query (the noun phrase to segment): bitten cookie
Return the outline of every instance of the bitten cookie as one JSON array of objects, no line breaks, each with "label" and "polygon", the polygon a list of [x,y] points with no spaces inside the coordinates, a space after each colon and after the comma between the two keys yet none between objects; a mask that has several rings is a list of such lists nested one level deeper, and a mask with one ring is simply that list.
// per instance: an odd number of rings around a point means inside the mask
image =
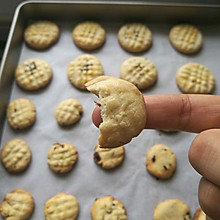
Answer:
[{"label": "bitten cookie", "polygon": [[86,83],[95,78],[104,74],[104,71],[101,63],[97,58],[92,55],[86,54],[84,54],[79,56],[69,63],[68,69],[67,73],[69,81],[76,87],[79,89],[86,90],[85,83]]},{"label": "bitten cookie", "polygon": [[169,37],[170,41],[174,48],[183,53],[188,54],[197,53],[195,52],[199,51],[202,46],[203,38],[202,40],[202,35],[201,33],[195,26],[187,24],[178,24],[180,25],[176,25],[170,30]]},{"label": "bitten cookie", "polygon": [[78,158],[78,153],[75,147],[75,146],[72,145],[68,143],[60,142],[62,143],[57,143],[51,146],[48,152],[48,158],[47,162],[50,168],[57,173],[65,173],[71,170],[73,166],[76,162]]},{"label": "bitten cookie", "polygon": [[209,69],[202,65],[198,63],[188,63],[179,68],[176,75],[176,82],[179,88],[183,93],[204,94],[209,94],[213,92],[215,85],[215,78],[211,71]]},{"label": "bitten cookie", "polygon": [[89,50],[93,50],[98,48],[102,46],[105,40],[106,36],[106,34],[104,28],[99,24],[95,22],[91,21],[87,21],[80,23],[73,29],[72,36],[74,41],[76,45],[82,49]]},{"label": "bitten cookie", "polygon": [[15,72],[15,78],[18,85],[24,89],[29,90],[37,90],[41,88],[46,86],[51,80],[52,76],[52,70],[49,64],[45,61],[41,59],[27,59],[18,65]]},{"label": "bitten cookie", "polygon": [[23,129],[29,127],[35,122],[36,116],[36,110],[34,104],[28,99],[23,98],[19,98],[10,102],[7,109],[7,118],[10,125],[15,129]]},{"label": "bitten cookie", "polygon": [[132,138],[138,136],[140,132],[144,129],[146,122],[146,112],[144,100],[143,96],[136,86],[129,82],[124,80],[113,77],[107,76],[101,76],[91,81],[86,84],[87,89],[99,97],[98,103],[101,109],[101,116],[103,120],[99,127],[100,131],[100,134],[98,138],[98,144],[102,147],[108,148],[121,146],[130,142]]},{"label": "bitten cookie", "polygon": [[150,60],[143,57],[132,57],[127,59],[122,63],[122,64],[120,68],[120,78],[128,81],[134,84],[135,85],[140,89],[145,89],[152,85],[156,82],[157,78],[157,70],[155,66]]},{"label": "bitten cookie", "polygon": [[103,168],[106,169],[110,169],[114,168],[122,163],[124,159],[125,154],[125,150],[124,146],[122,146],[114,148],[100,148],[100,147],[98,144],[95,149],[95,151],[93,157],[95,162]]},{"label": "bitten cookie", "polygon": [[91,214],[92,220],[105,219],[114,219],[127,220],[127,217],[125,208],[123,204],[120,200],[116,199],[111,196],[106,196],[96,199],[91,208]]},{"label": "bitten cookie", "polygon": [[83,112],[83,108],[81,104],[78,100],[71,98],[69,98],[59,103],[56,108],[55,115],[57,121],[59,125],[63,125],[65,126],[67,125],[71,125],[75,123],[80,119]]},{"label": "bitten cookie", "polygon": [[130,52],[142,52],[148,49],[152,44],[152,34],[150,30],[146,25],[139,23],[131,23],[123,25],[119,30],[118,35],[118,40],[121,46],[126,50]]},{"label": "bitten cookie", "polygon": [[161,144],[159,144],[151,147],[149,151],[147,153],[146,163],[146,167],[149,173],[158,178],[165,179],[170,178],[174,173],[176,169],[176,159],[175,155],[171,149],[171,148]]},{"label": "bitten cookie", "polygon": [[44,211],[45,219],[48,220],[73,220],[77,219],[79,211],[79,206],[78,201],[75,196],[74,196],[71,194],[67,194],[63,192],[59,193],[54,196],[47,201],[44,206]]},{"label": "bitten cookie", "polygon": [[158,204],[154,212],[153,220],[178,220],[182,219],[187,220],[191,220],[190,214],[190,210],[188,206],[182,201],[178,199],[168,199],[170,200],[166,200]]},{"label": "bitten cookie", "polygon": [[31,194],[25,190],[21,189],[16,189],[11,192],[5,195],[4,199],[3,200],[0,205],[0,212],[3,218],[3,219],[7,220],[11,219],[15,220],[24,220],[28,219],[31,215],[33,211],[34,207],[34,200]]},{"label": "bitten cookie", "polygon": [[206,220],[206,215],[201,208],[198,208],[195,213],[193,217],[193,220]]},{"label": "bitten cookie", "polygon": [[4,166],[9,172],[16,173],[20,172],[26,169],[28,166],[31,160],[31,155],[32,155],[28,145],[27,144],[24,140],[20,139],[13,139],[5,143],[5,144],[1,150],[1,155],[0,153],[2,163]]},{"label": "bitten cookie", "polygon": [[48,21],[38,21],[29,25],[25,30],[24,35],[24,39],[27,44],[32,48],[38,50],[42,50],[50,47],[51,46],[58,40],[59,36],[59,27],[54,22]]}]

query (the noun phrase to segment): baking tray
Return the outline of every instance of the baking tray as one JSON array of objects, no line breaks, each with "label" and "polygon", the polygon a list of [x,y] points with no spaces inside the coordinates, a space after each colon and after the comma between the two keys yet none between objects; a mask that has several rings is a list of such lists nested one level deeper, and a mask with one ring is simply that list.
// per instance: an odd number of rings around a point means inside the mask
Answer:
[{"label": "baking tray", "polygon": [[[33,155],[31,164],[25,172],[17,175],[8,174],[1,164],[0,167],[0,200],[2,200],[5,194],[16,188],[22,188],[28,190],[33,196],[35,200],[35,210],[30,219],[38,220],[44,218],[43,210],[45,202],[51,197],[60,192],[72,193],[77,197],[80,206],[79,219],[90,219],[90,210],[95,198],[107,195],[111,195],[121,200],[126,207],[128,219],[149,220],[153,219],[153,212],[157,204],[165,199],[176,198],[181,199],[189,205],[191,216],[199,206],[197,196],[197,191],[200,175],[195,172],[188,162],[188,149],[196,134],[192,133],[182,132],[167,134],[157,130],[145,130],[130,143],[126,145],[126,155],[123,164],[115,169],[110,171],[103,170],[93,162],[93,153],[99,133],[98,129],[92,124],[91,117],[96,97],[91,93],[79,91],[70,84],[67,78],[67,64],[80,54],[89,53],[100,59],[106,75],[119,76],[119,69],[121,64],[125,59],[134,55],[123,50],[119,45],[117,39],[117,33],[122,24],[129,22],[141,22],[146,24],[151,30],[153,34],[153,44],[151,48],[143,53],[135,54],[149,58],[156,66],[158,70],[158,80],[155,86],[143,91],[144,95],[153,94],[180,93],[175,82],[175,75],[178,68],[188,62],[198,62],[208,67],[215,74],[216,81],[215,94],[220,94],[220,76],[218,72],[220,68],[219,58],[220,52],[220,5],[196,5],[135,2],[112,2],[102,1],[98,2],[38,1],[31,1],[20,4],[15,12],[1,66],[0,79],[0,94],[1,146],[12,138],[23,138],[29,145]],[[44,89],[37,92],[30,92],[20,89],[14,81],[14,71],[18,63],[30,57],[36,57],[44,59],[53,67],[53,81]],[[175,175],[171,179],[166,181],[158,180],[147,173],[145,166],[146,152],[152,145],[161,143],[171,147],[176,155],[178,164]],[[61,33],[59,40],[56,44],[46,51],[35,51],[27,47],[23,40],[24,28],[33,21],[44,19],[52,20],[59,25]],[[168,34],[171,27],[178,23],[191,23],[197,26],[202,32],[204,41],[202,50],[194,55],[183,55],[173,49],[168,40]],[[71,34],[72,30],[77,23],[86,20],[93,20],[102,24],[107,34],[106,42],[100,49],[90,52],[81,50],[74,45]],[[26,97],[33,101],[37,109],[37,121],[31,128],[21,131],[11,129],[5,117],[5,111],[9,101],[19,97]],[[72,171],[64,175],[57,175],[50,170],[47,165],[47,153],[50,146],[59,141],[65,141],[75,145],[79,154],[79,159]],[[64,99],[70,97],[77,98],[83,104],[84,112],[80,122],[73,126],[66,128],[58,127],[54,117],[54,111],[57,104]]]}]

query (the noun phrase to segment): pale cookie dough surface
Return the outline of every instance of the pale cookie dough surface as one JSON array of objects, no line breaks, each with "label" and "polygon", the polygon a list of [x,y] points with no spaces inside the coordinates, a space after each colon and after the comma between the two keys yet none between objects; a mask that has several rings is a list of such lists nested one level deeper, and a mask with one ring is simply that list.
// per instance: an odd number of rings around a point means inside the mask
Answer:
[{"label": "pale cookie dough surface", "polygon": [[91,208],[91,214],[92,220],[99,220],[103,219],[108,220],[116,220],[118,219],[123,220],[127,220],[127,217],[125,208],[122,202],[119,200],[110,196],[106,196],[96,199]]},{"label": "pale cookie dough surface", "polygon": [[151,147],[147,153],[146,163],[146,167],[149,173],[158,178],[166,179],[172,177],[176,169],[176,157],[172,150],[168,147],[164,145],[160,144],[159,144]]},{"label": "pale cookie dough surface", "polygon": [[73,29],[72,36],[74,41],[77,46],[83,49],[88,50],[93,50],[98,48],[103,45],[104,41],[105,41],[106,35],[104,28],[99,24],[96,22],[90,21],[87,21],[80,23]]},{"label": "pale cookie dough surface", "polygon": [[58,39],[59,37],[59,27],[54,22],[48,21],[38,21],[29,25],[25,30],[24,35],[24,39],[27,44],[32,48],[38,50],[46,49],[47,48],[54,44]]},{"label": "pale cookie dough surface", "polygon": [[69,98],[59,103],[56,108],[55,112],[55,116],[57,121],[59,125],[65,125],[63,126],[70,125],[71,125],[75,123],[80,119],[83,112],[83,108],[81,104],[78,100],[73,98]]},{"label": "pale cookie dough surface", "polygon": [[178,199],[169,199],[171,200],[166,200],[158,204],[154,212],[153,220],[191,220],[190,214],[190,210],[187,204],[186,204],[182,201]]},{"label": "pale cookie dough surface", "polygon": [[99,97],[99,102],[101,110],[101,114],[103,121],[99,127],[100,131],[100,135],[98,138],[99,145],[102,147],[117,147],[126,144],[130,142],[132,138],[138,136],[140,132],[144,129],[146,122],[146,111],[143,96],[136,86],[129,82],[115,77],[105,76],[101,76],[91,81],[86,84],[87,89]]},{"label": "pale cookie dough surface", "polygon": [[209,94],[213,92],[215,85],[215,78],[213,74],[209,69],[202,65],[198,63],[187,63],[178,69],[176,76],[176,82],[180,90],[185,93],[200,94]]},{"label": "pale cookie dough surface", "polygon": [[15,129],[23,129],[29,127],[35,122],[36,116],[36,110],[34,105],[29,99],[23,98],[17,98],[19,99],[15,99],[9,103],[7,110],[7,118],[10,125]]},{"label": "pale cookie dough surface", "polygon": [[58,173],[65,173],[71,170],[73,166],[76,162],[78,158],[78,153],[76,147],[68,143],[62,142],[61,143],[57,143],[51,146],[48,152],[48,158],[47,162],[50,168],[54,171]]},{"label": "pale cookie dough surface", "polygon": [[16,189],[11,192],[5,195],[4,199],[3,200],[0,204],[0,213],[5,220],[24,220],[28,219],[31,215],[33,211],[34,207],[34,200],[31,194],[25,190],[21,189]]},{"label": "pale cookie dough surface", "polygon": [[180,25],[176,25],[170,30],[169,37],[170,41],[174,48],[183,53],[188,54],[197,53],[195,52],[199,51],[202,46],[203,39],[202,36],[201,32],[195,26],[187,24],[178,24]]},{"label": "pale cookie dough surface", "polygon": [[104,74],[104,71],[101,63],[95,56],[87,54],[84,54],[79,56],[69,63],[68,68],[67,74],[69,80],[72,84],[73,85],[79,89],[86,90],[85,83],[86,83],[95,78]]},{"label": "pale cookie dough surface", "polygon": [[118,32],[118,40],[121,46],[126,50],[130,52],[142,52],[148,49],[152,44],[152,34],[150,30],[146,25],[139,23],[128,23],[130,24],[126,24],[121,27]]},{"label": "pale cookie dough surface", "polygon": [[79,205],[78,201],[75,196],[74,196],[71,194],[67,194],[63,192],[57,194],[51,198],[45,203],[44,208],[45,219],[48,220],[73,220],[77,219],[79,211]]},{"label": "pale cookie dough surface", "polygon": [[95,149],[95,151],[93,157],[95,162],[103,168],[106,169],[111,169],[116,167],[122,163],[124,159],[125,154],[125,150],[124,146],[120,146],[115,148],[100,148],[98,144]]},{"label": "pale cookie dough surface", "polygon": [[45,60],[34,58],[30,59],[28,59],[19,64],[16,69],[15,73],[15,77],[16,81],[21,88],[28,90],[37,90],[41,88],[46,86],[51,80],[52,76],[52,70],[50,66]]},{"label": "pale cookie dough surface", "polygon": [[157,78],[157,71],[156,67],[149,59],[142,57],[130,57],[123,62],[120,68],[120,78],[128,81],[132,83],[138,87],[140,89],[145,89],[152,85],[156,82]]},{"label": "pale cookie dough surface", "polygon": [[195,213],[193,217],[193,220],[206,220],[206,215],[201,208],[198,208]]},{"label": "pale cookie dough surface", "polygon": [[24,140],[20,139],[13,139],[4,144],[3,148],[1,150],[1,155],[0,153],[1,159],[1,160],[4,166],[9,172],[16,173],[20,172],[27,168],[31,160],[31,157],[32,155],[28,145],[27,144]]}]

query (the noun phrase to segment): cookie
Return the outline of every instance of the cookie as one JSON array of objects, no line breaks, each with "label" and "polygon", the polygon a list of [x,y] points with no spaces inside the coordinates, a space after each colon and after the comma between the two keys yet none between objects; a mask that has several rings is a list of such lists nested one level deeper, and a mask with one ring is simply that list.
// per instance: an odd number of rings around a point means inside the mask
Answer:
[{"label": "cookie", "polygon": [[95,163],[101,166],[102,168],[107,169],[111,169],[116,167],[122,163],[124,159],[125,154],[125,150],[124,146],[122,146],[114,148],[100,148],[100,147],[98,144],[95,149],[94,155],[93,156]]},{"label": "cookie", "polygon": [[171,148],[161,144],[159,144],[151,147],[149,151],[147,152],[146,163],[146,167],[148,172],[154,176],[158,178],[165,179],[172,177],[176,169],[176,159],[175,155],[171,149]]},{"label": "cookie", "polygon": [[139,23],[128,23],[130,24],[126,24],[121,27],[118,32],[118,40],[120,44],[123,48],[129,52],[142,52],[148,49],[152,44],[152,34],[150,30],[146,25]]},{"label": "cookie", "polygon": [[178,24],[180,25],[176,25],[172,28],[171,29],[169,34],[169,38],[172,45],[172,46],[180,52],[187,54],[192,54],[198,52],[202,46],[203,40],[201,32],[195,26],[188,24]]},{"label": "cookie", "polygon": [[103,122],[99,125],[100,133],[98,140],[98,144],[102,147],[106,148],[117,147],[129,143],[132,139],[134,137],[138,136],[145,127],[146,123],[146,113],[145,104],[143,96],[136,86],[129,82],[115,77],[105,76],[101,76],[85,84],[87,89],[99,97],[98,103],[101,109],[101,115]]},{"label": "cookie", "polygon": [[151,86],[156,82],[157,78],[157,70],[155,66],[150,60],[143,57],[132,57],[127,59],[122,63],[122,64],[120,68],[120,78],[128,81],[132,83],[138,87],[140,89],[145,89]]},{"label": "cookie", "polygon": [[209,69],[202,65],[198,63],[187,63],[178,69],[176,76],[176,82],[179,88],[183,93],[202,94],[209,94],[213,92],[215,85],[215,78],[211,71]]},{"label": "cookie", "polygon": [[182,201],[178,199],[168,199],[170,200],[166,200],[158,204],[154,212],[153,220],[175,220],[189,220],[191,219],[190,214],[190,210],[187,204],[186,204]]},{"label": "cookie", "polygon": [[47,201],[44,206],[44,211],[45,219],[48,220],[73,220],[77,219],[79,211],[79,206],[78,201],[75,196],[74,196],[71,194],[67,194],[63,192],[59,193],[54,196]]},{"label": "cookie", "polygon": [[51,46],[58,40],[59,36],[59,27],[54,22],[48,21],[38,21],[31,24],[25,29],[24,34],[24,39],[28,46],[34,49],[38,50],[42,50],[50,47]]},{"label": "cookie", "polygon": [[198,208],[195,213],[193,217],[193,220],[206,220],[206,215],[201,208]]},{"label": "cookie", "polygon": [[106,35],[104,28],[99,24],[95,22],[91,21],[87,21],[80,23],[73,29],[72,36],[75,43],[79,48],[87,50],[93,50],[98,48],[102,46],[105,41]]},{"label": "cookie", "polygon": [[105,196],[97,199],[96,199],[91,208],[91,216],[92,220],[105,219],[114,219],[127,220],[127,217],[125,208],[122,202],[119,200],[110,196]]},{"label": "cookie", "polygon": [[69,81],[77,88],[82,90],[86,90],[85,84],[95,78],[104,74],[104,71],[101,63],[97,58],[92,55],[86,54],[84,54],[79,56],[69,63],[68,69],[68,73],[67,71]]},{"label": "cookie", "polygon": [[37,90],[44,87],[51,81],[52,75],[52,70],[49,64],[45,61],[41,59],[37,59],[33,58],[34,59],[28,59],[19,64],[16,69],[15,73],[15,77],[16,81],[21,88],[28,90]]},{"label": "cookie", "polygon": [[23,98],[19,98],[10,102],[7,108],[7,117],[8,121],[12,128],[17,129],[23,129],[29,127],[35,122],[36,116],[36,110],[34,105],[29,99]]},{"label": "cookie", "polygon": [[71,98],[69,98],[59,103],[56,108],[55,115],[57,121],[59,125],[64,126],[66,126],[71,125],[75,123],[80,119],[83,112],[83,108],[81,104],[78,100]]},{"label": "cookie", "polygon": [[76,162],[78,158],[78,153],[75,147],[76,146],[74,146],[68,143],[62,142],[61,143],[57,143],[51,146],[48,152],[48,158],[47,162],[49,166],[54,172],[59,173],[65,173],[70,171]]},{"label": "cookie", "polygon": [[2,163],[7,170],[12,173],[17,173],[22,171],[26,169],[28,166],[31,160],[32,155],[28,145],[27,144],[24,140],[20,139],[13,139],[5,143],[5,144],[1,150],[1,155],[0,153]]},{"label": "cookie", "polygon": [[0,213],[5,220],[13,219],[20,220],[24,220],[28,219],[31,215],[34,209],[34,200],[31,194],[25,190],[21,189],[16,189],[11,192],[5,195],[4,199],[3,200],[0,205]]}]

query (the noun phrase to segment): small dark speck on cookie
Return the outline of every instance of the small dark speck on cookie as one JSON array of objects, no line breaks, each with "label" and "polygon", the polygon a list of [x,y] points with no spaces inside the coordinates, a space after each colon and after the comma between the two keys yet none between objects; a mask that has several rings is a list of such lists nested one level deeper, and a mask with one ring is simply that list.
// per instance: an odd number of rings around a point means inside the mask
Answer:
[{"label": "small dark speck on cookie", "polygon": [[168,170],[167,166],[163,165],[163,168],[166,170]]},{"label": "small dark speck on cookie", "polygon": [[156,161],[156,157],[155,154],[152,158],[152,162],[155,162]]},{"label": "small dark speck on cookie", "polygon": [[190,215],[189,211],[188,213],[187,211],[186,216],[184,216],[184,220],[185,220],[189,219]]},{"label": "small dark speck on cookie", "polygon": [[98,162],[101,160],[100,156],[98,152],[95,152],[94,155],[94,160]]},{"label": "small dark speck on cookie", "polygon": [[60,146],[62,147],[60,148],[64,148],[64,145],[60,143],[57,144]]}]

